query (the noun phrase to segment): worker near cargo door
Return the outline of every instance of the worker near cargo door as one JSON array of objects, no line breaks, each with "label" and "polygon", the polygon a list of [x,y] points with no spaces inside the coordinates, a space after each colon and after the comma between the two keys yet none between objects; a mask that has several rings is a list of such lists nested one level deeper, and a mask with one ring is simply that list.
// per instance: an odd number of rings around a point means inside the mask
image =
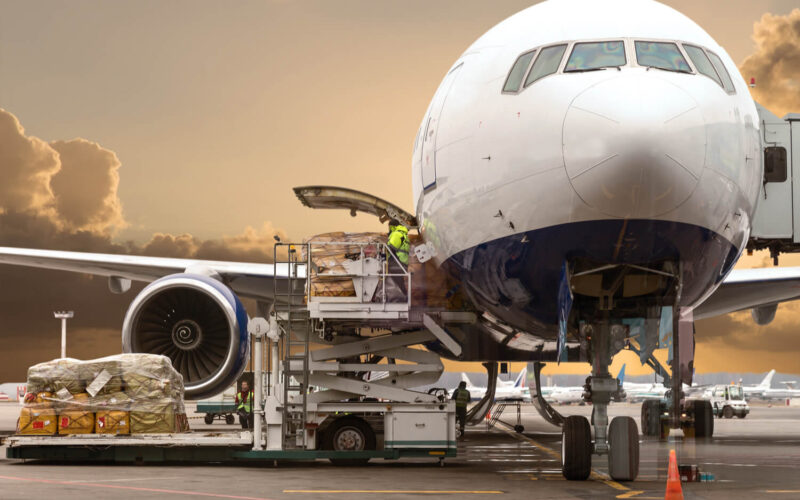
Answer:
[{"label": "worker near cargo door", "polygon": [[398,290],[393,296],[388,293],[390,302],[404,302],[407,296],[407,292],[404,274],[405,275],[409,260],[410,243],[408,236],[408,228],[395,219],[392,219],[389,223],[389,234],[387,243],[393,255],[387,256],[388,264],[388,274],[393,276],[389,276],[389,281],[393,283]]},{"label": "worker near cargo door", "polygon": [[461,381],[457,389],[453,392],[452,399],[456,404],[456,419],[461,436],[463,437],[466,420],[467,406],[471,398],[471,394],[466,388],[466,381]]},{"label": "worker near cargo door", "polygon": [[241,391],[237,393],[235,401],[240,423],[243,429],[253,429],[253,401],[254,393],[250,389],[247,381],[242,381],[241,386]]}]

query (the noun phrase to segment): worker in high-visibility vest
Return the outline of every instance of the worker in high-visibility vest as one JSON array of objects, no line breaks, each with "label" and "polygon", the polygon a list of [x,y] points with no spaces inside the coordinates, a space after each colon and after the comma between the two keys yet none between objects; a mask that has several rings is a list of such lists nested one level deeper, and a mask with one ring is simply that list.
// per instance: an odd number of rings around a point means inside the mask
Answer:
[{"label": "worker in high-visibility vest", "polygon": [[243,429],[253,429],[253,403],[254,393],[249,389],[249,385],[247,381],[242,381],[241,386],[241,391],[237,393],[235,401],[240,423]]},{"label": "worker in high-visibility vest", "polygon": [[387,244],[394,255],[387,256],[388,264],[388,274],[393,275],[389,277],[389,281],[393,283],[399,290],[394,297],[390,297],[392,302],[404,302],[407,296],[407,290],[404,276],[409,260],[410,243],[408,236],[408,228],[395,219],[392,219],[389,223],[389,232]]},{"label": "worker in high-visibility vest", "polygon": [[471,398],[470,392],[466,389],[466,381],[461,381],[457,389],[453,393],[452,398],[456,403],[456,418],[460,433],[463,437],[466,420],[467,406]]}]

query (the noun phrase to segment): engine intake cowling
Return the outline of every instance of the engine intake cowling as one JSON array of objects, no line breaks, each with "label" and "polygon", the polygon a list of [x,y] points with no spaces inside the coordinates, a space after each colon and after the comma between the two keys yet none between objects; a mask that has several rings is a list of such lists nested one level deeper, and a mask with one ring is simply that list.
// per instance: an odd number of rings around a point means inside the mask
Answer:
[{"label": "engine intake cowling", "polygon": [[140,352],[165,355],[171,359],[174,367],[183,377],[187,399],[202,399],[219,393],[232,385],[243,372],[249,357],[249,346],[247,328],[247,314],[238,297],[227,287],[215,279],[196,274],[175,274],[160,279],[148,285],[133,301],[126,314],[123,325],[122,338],[124,352]]}]

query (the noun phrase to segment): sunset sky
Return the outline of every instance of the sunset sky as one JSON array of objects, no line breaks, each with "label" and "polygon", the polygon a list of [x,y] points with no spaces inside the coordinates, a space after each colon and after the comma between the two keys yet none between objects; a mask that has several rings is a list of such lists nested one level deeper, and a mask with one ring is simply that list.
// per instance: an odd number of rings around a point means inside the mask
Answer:
[{"label": "sunset sky", "polygon": [[[272,251],[272,235],[277,232],[294,240],[333,230],[383,230],[377,219],[334,212],[313,212],[300,206],[290,188],[310,184],[342,185],[372,193],[412,210],[409,156],[420,120],[441,78],[460,54],[489,27],[535,2],[470,0],[378,1],[374,0],[144,1],[4,1],[0,5],[0,245],[92,251],[263,261]],[[50,312],[56,308],[76,309],[69,352],[77,358],[119,353],[119,326],[131,296],[109,296],[105,280],[76,275],[0,267],[0,381],[24,379],[25,366],[58,356],[58,326]],[[800,111],[800,11],[795,0],[675,1],[666,2],[698,22],[727,50],[745,74],[759,79],[755,97],[778,115]],[[758,328],[745,312],[698,323],[697,371],[778,371],[800,373],[800,304],[781,305],[775,323]],[[740,267],[767,265],[762,254],[742,261]],[[783,257],[781,265],[800,265],[800,258]],[[589,366],[569,365],[564,370],[582,371]]]}]

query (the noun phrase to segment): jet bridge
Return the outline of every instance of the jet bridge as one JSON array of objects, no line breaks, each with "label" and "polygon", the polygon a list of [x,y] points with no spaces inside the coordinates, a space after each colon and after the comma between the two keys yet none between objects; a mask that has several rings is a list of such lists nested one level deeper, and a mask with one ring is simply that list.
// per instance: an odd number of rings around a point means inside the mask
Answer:
[{"label": "jet bridge", "polygon": [[764,171],[761,191],[752,223],[752,231],[747,247],[748,251],[768,249],[775,265],[777,265],[780,253],[800,253],[800,113],[791,113],[779,118],[761,105],[757,104],[762,127],[762,138]]}]

